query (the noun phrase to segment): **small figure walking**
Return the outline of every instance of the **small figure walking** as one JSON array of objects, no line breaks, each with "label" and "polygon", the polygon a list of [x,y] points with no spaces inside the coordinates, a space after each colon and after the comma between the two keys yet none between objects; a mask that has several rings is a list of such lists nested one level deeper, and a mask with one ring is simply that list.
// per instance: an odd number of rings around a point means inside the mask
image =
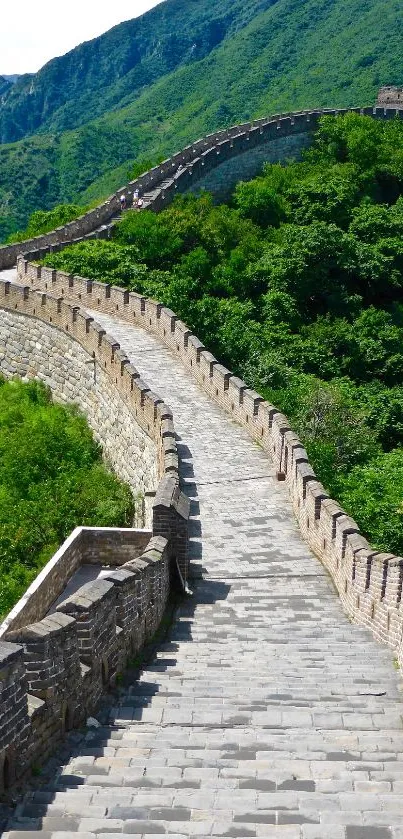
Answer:
[{"label": "small figure walking", "polygon": [[139,195],[139,190],[137,189],[135,189],[133,193],[133,200],[132,204],[134,209],[135,209],[138,207]]},{"label": "small figure walking", "polygon": [[121,209],[122,211],[126,209],[126,197],[123,193],[120,197],[120,201]]}]

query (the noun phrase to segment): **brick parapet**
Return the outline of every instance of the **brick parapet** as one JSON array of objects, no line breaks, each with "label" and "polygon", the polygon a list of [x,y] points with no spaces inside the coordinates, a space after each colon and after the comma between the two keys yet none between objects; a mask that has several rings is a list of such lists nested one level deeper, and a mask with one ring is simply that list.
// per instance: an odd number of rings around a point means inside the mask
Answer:
[{"label": "brick parapet", "polygon": [[[0,789],[22,780],[32,765],[42,763],[66,729],[80,724],[96,707],[103,691],[129,659],[155,632],[163,615],[176,567],[187,555],[187,524],[189,509],[179,489],[177,448],[172,412],[142,381],[117,342],[78,306],[67,303],[62,296],[71,286],[67,275],[54,278],[61,290],[58,297],[44,291],[0,281],[0,307],[21,317],[21,331],[24,319],[38,319],[80,344],[125,402],[138,424],[157,445],[160,488],[166,502],[170,524],[167,541],[158,527],[158,508],[153,517],[156,523],[151,532],[132,529],[78,528],[43,570],[0,628],[0,660],[2,715],[0,731]],[[106,579],[88,584],[57,607],[57,613],[46,617],[47,610],[64,589],[68,580],[81,564],[96,562],[112,566]],[[36,270],[30,265],[29,278],[31,283],[52,281],[54,272]],[[81,280],[87,295],[92,293],[92,283]]]},{"label": "brick parapet", "polygon": [[68,582],[81,566],[94,564],[113,568],[121,566],[140,555],[148,544],[152,536],[152,531],[132,528],[110,528],[78,527],[69,536],[37,576],[23,596],[8,614],[0,626],[0,641],[7,637],[11,631],[18,630],[46,615],[54,603],[62,594]]},{"label": "brick parapet", "polygon": [[[403,558],[381,555],[370,547],[360,533],[357,525],[326,492],[309,463],[305,448],[291,428],[287,418],[220,363],[173,313],[161,304],[118,288],[114,291],[114,304],[119,306],[119,318],[139,325],[158,337],[180,360],[211,398],[236,421],[241,424],[272,459],[275,472],[287,485],[302,534],[309,545],[331,574],[347,612],[356,621],[369,627],[376,638],[392,647],[403,665],[403,610],[401,605]],[[95,299],[84,278],[72,277],[68,291],[69,301],[111,314],[108,286],[97,283],[97,293]],[[154,513],[154,530],[172,540],[173,507],[164,504],[164,490],[169,484],[168,476],[155,500]],[[22,283],[29,274],[29,265],[23,256],[18,259],[18,275]],[[169,451],[171,430],[169,417],[161,438],[164,451]],[[63,278],[56,271],[51,282],[56,294],[61,294]],[[45,288],[48,279],[38,272],[35,281],[37,288]],[[363,577],[370,582],[362,592]],[[187,569],[187,558],[183,559],[183,567]],[[369,574],[367,555],[371,561]]]},{"label": "brick parapet", "polygon": [[18,254],[24,252],[28,259],[35,254],[38,259],[40,253],[44,256],[50,249],[57,250],[71,243],[93,238],[108,238],[114,220],[120,212],[120,198],[124,193],[130,205],[135,190],[139,190],[144,197],[144,206],[157,212],[165,208],[177,193],[186,192],[201,178],[228,159],[242,154],[266,142],[301,134],[313,134],[321,115],[327,114],[334,115],[350,112],[361,113],[379,119],[393,118],[396,113],[402,115],[403,111],[400,100],[392,103],[386,98],[375,107],[334,109],[322,109],[275,115],[251,121],[212,133],[196,141],[119,189],[104,202],[71,222],[52,231],[16,244],[0,246],[0,270],[10,268],[15,264]]},{"label": "brick parapet", "polygon": [[109,572],[106,577],[86,584],[57,606],[57,610],[40,621],[8,632],[6,641],[0,641],[0,696],[2,711],[0,719],[0,785],[3,791],[17,782],[23,781],[33,764],[40,765],[70,728],[80,725],[95,711],[103,691],[116,680],[116,675],[153,635],[159,624],[167,604],[170,590],[170,552],[168,542],[161,537],[152,537],[140,556]]},{"label": "brick parapet", "polygon": [[[100,228],[119,208],[120,189],[107,203],[65,227],[28,242],[0,248],[0,269],[12,266],[21,250],[26,254],[18,259],[18,274],[22,287],[0,281],[0,307],[47,323],[79,343],[106,374],[144,430],[157,444],[161,480],[153,508],[153,539],[142,555],[111,571],[103,583],[93,583],[59,606],[58,618],[44,618],[33,627],[13,627],[21,643],[0,642],[1,699],[5,710],[0,728],[0,784],[11,786],[16,776],[21,780],[34,762],[41,762],[66,729],[81,722],[96,706],[102,690],[128,658],[154,633],[165,607],[174,562],[186,580],[188,502],[179,490],[178,459],[172,414],[159,397],[153,394],[115,341],[81,309],[81,305],[139,324],[160,338],[182,362],[209,395],[260,444],[272,460],[278,476],[287,484],[303,536],[332,575],[346,610],[353,619],[369,627],[375,636],[392,647],[403,665],[402,633],[403,611],[401,606],[403,559],[371,550],[355,524],[327,494],[311,468],[303,446],[289,426],[288,419],[219,363],[173,312],[141,295],[39,266],[31,262],[75,240],[108,235],[107,226]],[[129,198],[135,188],[154,190],[145,205],[156,211],[164,209],[177,191],[185,191],[191,184],[222,161],[269,140],[314,131],[321,114],[357,111],[381,120],[403,115],[403,111],[379,107],[340,111],[317,111],[275,116],[213,134],[199,140],[124,188]]]}]

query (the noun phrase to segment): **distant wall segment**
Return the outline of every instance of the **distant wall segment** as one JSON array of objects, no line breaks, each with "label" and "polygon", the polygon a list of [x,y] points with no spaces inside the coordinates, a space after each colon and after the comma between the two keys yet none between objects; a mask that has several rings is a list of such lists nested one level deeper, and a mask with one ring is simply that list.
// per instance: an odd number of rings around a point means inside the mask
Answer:
[{"label": "distant wall segment", "polygon": [[[387,100],[381,105],[376,107],[314,110],[282,115],[277,115],[255,120],[210,134],[196,141],[118,190],[104,202],[75,220],[48,233],[16,244],[0,246],[0,271],[14,266],[18,255],[43,248],[55,247],[87,238],[107,238],[114,219],[120,212],[120,196],[124,193],[130,202],[135,189],[139,189],[144,197],[144,206],[157,212],[166,207],[177,193],[183,193],[204,187],[217,192],[218,198],[227,195],[222,189],[224,182],[224,171],[231,185],[241,178],[247,179],[255,175],[265,160],[279,161],[300,154],[301,148],[310,144],[320,118],[324,114],[334,115],[349,112],[361,113],[379,119],[388,119],[403,113],[396,102],[391,108]],[[219,168],[227,165],[215,176],[212,171]]]}]

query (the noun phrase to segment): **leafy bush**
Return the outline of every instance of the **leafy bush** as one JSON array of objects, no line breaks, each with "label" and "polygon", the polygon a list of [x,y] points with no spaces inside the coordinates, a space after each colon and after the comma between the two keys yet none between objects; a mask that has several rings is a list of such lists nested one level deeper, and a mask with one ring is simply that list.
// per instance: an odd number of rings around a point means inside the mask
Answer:
[{"label": "leafy bush", "polygon": [[52,403],[49,391],[39,382],[23,383],[15,380],[7,382],[0,380],[0,614],[9,610],[60,544],[77,525],[115,526],[130,525],[133,513],[133,501],[129,488],[110,473],[101,460],[101,449],[94,440],[85,420],[74,407],[65,407]]},{"label": "leafy bush", "polygon": [[72,204],[61,204],[48,211],[38,210],[31,215],[28,221],[27,228],[23,231],[18,231],[9,236],[7,240],[8,243],[20,242],[51,231],[60,226],[62,226],[84,214],[90,208]]},{"label": "leafy bush", "polygon": [[[389,494],[388,482],[403,445],[403,391],[400,383],[403,364],[403,120],[381,122],[351,113],[342,117],[323,117],[314,143],[301,163],[265,165],[259,178],[236,186],[231,205],[214,206],[209,195],[181,197],[161,214],[128,212],[118,228],[115,241],[76,246],[51,256],[53,266],[95,278],[113,280],[168,304],[196,333],[227,366],[286,412],[305,443],[317,474],[376,544],[403,553],[403,535],[397,505],[398,489],[385,504],[391,517],[369,514],[382,506],[374,474],[384,474],[382,488]],[[356,477],[363,474],[362,486]]]},{"label": "leafy bush", "polygon": [[362,528],[368,537],[372,545],[381,551],[392,552],[401,555],[403,543],[403,449],[399,448],[380,456],[361,466],[355,466],[349,474],[345,475],[339,486],[339,500],[346,509],[353,510]]}]

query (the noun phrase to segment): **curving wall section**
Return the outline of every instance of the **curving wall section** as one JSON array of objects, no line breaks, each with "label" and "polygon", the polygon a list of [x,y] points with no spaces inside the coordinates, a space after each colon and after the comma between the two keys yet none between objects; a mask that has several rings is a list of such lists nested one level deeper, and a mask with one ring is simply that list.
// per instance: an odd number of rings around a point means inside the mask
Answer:
[{"label": "curving wall section", "polygon": [[[166,606],[173,572],[186,581],[188,500],[180,492],[177,448],[172,413],[148,387],[115,341],[80,306],[106,313],[148,329],[167,345],[210,396],[256,440],[274,461],[278,479],[286,481],[304,538],[330,572],[349,616],[370,628],[375,637],[392,647],[403,666],[403,559],[374,551],[360,533],[356,523],[328,496],[310,466],[305,449],[290,428],[286,417],[220,364],[177,316],[159,303],[127,291],[30,263],[67,243],[89,237],[107,236],[119,207],[120,190],[104,204],[65,227],[24,243],[0,248],[0,270],[14,265],[18,255],[19,285],[0,280],[0,308],[4,309],[0,366],[7,375],[40,376],[51,386],[58,399],[79,401],[117,471],[135,487],[146,490],[159,481],[152,512],[152,531],[80,532],[72,534],[0,630],[0,787],[24,778],[32,765],[43,761],[67,728],[81,723],[96,706],[102,691],[126,662],[154,633]],[[309,143],[323,110],[259,120],[213,134],[191,145],[123,189],[129,198],[136,187],[145,193],[145,206],[160,212],[176,194],[207,185],[218,193],[231,177],[252,176],[271,150],[275,157]],[[47,614],[52,603],[61,593],[71,571],[101,555],[112,567],[106,578],[82,587]],[[403,110],[370,108],[352,110],[383,119],[403,116]],[[143,473],[134,462],[124,462],[127,451],[136,459],[146,452]],[[126,559],[136,542],[136,558]]]},{"label": "curving wall section", "polygon": [[50,389],[58,402],[76,404],[85,415],[97,441],[102,445],[104,456],[118,476],[128,484],[136,501],[135,525],[139,527],[150,526],[150,508],[145,509],[145,499],[154,494],[158,483],[157,445],[155,441],[141,425],[106,372],[87,350],[67,333],[54,328],[51,324],[21,313],[14,309],[3,313],[0,323],[0,371],[8,377],[16,375],[25,380],[32,378],[41,379]]},{"label": "curving wall section", "polygon": [[347,613],[356,621],[367,626],[376,638],[394,649],[403,666],[403,609],[402,598],[403,576],[403,558],[375,551],[360,533],[358,526],[326,492],[313,471],[302,443],[292,430],[286,417],[217,361],[202,343],[171,310],[140,295],[28,263],[22,255],[18,261],[18,280],[45,291],[52,289],[54,294],[63,295],[93,310],[116,315],[119,319],[137,323],[157,336],[175,354],[208,394],[235,420],[241,424],[268,454],[274,463],[278,478],[287,483],[296,516],[304,538],[331,574]]},{"label": "curving wall section", "polygon": [[[130,202],[135,189],[139,189],[144,198],[144,207],[158,212],[168,205],[176,193],[184,193],[204,186],[221,196],[225,195],[227,190],[221,190],[227,179],[231,184],[241,177],[253,177],[266,159],[280,160],[299,153],[300,148],[309,144],[322,114],[334,115],[350,112],[360,113],[379,119],[389,119],[402,114],[396,107],[368,107],[364,108],[326,109],[271,116],[255,120],[213,133],[194,142],[120,189],[101,204],[73,221],[46,234],[12,245],[0,246],[0,271],[14,266],[18,255],[43,248],[56,247],[87,238],[108,237],[115,218],[120,214],[120,195],[125,194]],[[239,159],[237,165],[228,167],[228,161]],[[217,169],[216,177],[212,174]]]},{"label": "curving wall section", "polygon": [[[1,333],[4,343],[0,356],[0,368],[8,375],[39,376],[49,384],[59,399],[77,400],[92,422],[116,467],[137,486],[157,485],[150,530],[78,528],[46,566],[0,628],[0,791],[24,779],[32,766],[43,762],[67,729],[81,724],[95,709],[103,692],[127,663],[155,633],[165,610],[173,580],[186,580],[189,504],[179,489],[177,448],[172,413],[162,400],[150,390],[121,349],[118,343],[81,309],[49,294],[2,280],[0,284],[0,306],[3,310]],[[68,596],[62,593],[70,577],[84,563],[105,563],[109,568],[102,578],[86,584]],[[135,460],[137,455],[143,459],[142,470]]]}]

